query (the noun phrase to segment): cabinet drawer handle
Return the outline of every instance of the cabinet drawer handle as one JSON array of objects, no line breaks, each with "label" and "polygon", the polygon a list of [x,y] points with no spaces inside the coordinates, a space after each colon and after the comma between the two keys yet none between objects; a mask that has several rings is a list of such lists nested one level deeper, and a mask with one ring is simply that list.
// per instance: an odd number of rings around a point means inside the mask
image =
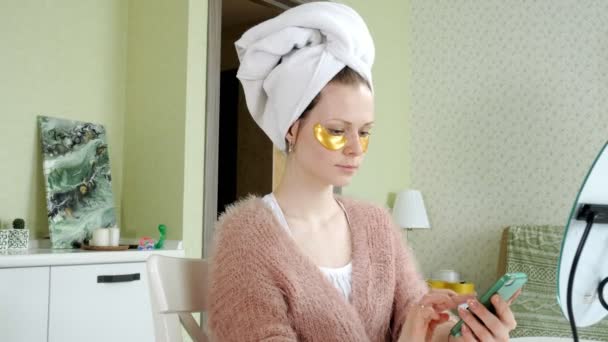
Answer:
[{"label": "cabinet drawer handle", "polygon": [[112,275],[98,275],[97,278],[97,283],[111,283],[128,282],[133,281],[140,280],[140,273],[136,273],[132,274]]}]

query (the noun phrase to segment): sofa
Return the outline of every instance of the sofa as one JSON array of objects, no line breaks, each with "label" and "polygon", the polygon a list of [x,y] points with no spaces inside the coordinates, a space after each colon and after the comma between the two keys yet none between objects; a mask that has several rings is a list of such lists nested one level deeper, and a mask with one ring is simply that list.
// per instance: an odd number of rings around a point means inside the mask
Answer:
[{"label": "sofa", "polygon": [[[528,282],[519,298],[511,305],[518,323],[517,328],[511,333],[512,341],[573,341],[569,323],[563,315],[557,301],[557,279],[558,263],[564,231],[564,226],[536,225],[512,226],[503,229],[498,270],[499,276],[507,272],[523,272],[528,274]],[[579,338],[594,341],[608,341],[608,318],[590,327],[578,328]]]}]

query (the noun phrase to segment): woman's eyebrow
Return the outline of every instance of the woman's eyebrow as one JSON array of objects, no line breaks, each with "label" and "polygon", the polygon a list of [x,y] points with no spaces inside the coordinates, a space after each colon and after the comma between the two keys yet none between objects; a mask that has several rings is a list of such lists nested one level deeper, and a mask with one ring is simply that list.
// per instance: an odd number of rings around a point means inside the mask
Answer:
[{"label": "woman's eyebrow", "polygon": [[[338,121],[344,123],[348,125],[352,125],[352,122],[346,120],[334,118],[332,120],[331,118],[326,121]],[[364,127],[370,126],[374,124],[374,121],[370,121],[372,122],[365,123],[365,124],[361,126]]]}]

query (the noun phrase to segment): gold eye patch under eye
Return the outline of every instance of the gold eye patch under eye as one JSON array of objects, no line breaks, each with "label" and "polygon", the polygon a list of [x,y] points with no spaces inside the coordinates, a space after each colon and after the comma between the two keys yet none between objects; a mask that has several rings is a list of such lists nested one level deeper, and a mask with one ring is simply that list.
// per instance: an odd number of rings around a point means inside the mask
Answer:
[{"label": "gold eye patch under eye", "polygon": [[[348,140],[343,134],[337,135],[330,133],[327,128],[326,128],[320,124],[316,124],[313,128],[315,137],[319,143],[327,149],[333,151],[337,151],[345,147]],[[363,152],[366,153],[368,149],[369,141],[369,135],[359,138],[359,142]]]},{"label": "gold eye patch under eye", "polygon": [[333,151],[337,151],[341,149],[346,145],[347,141],[346,137],[343,135],[336,135],[332,134],[324,127],[320,124],[316,124],[313,129],[314,129],[314,134],[315,138],[319,141],[319,143],[327,149]]},{"label": "gold eye patch under eye", "polygon": [[366,153],[368,149],[369,141],[369,135],[363,137],[359,137],[359,141],[363,152]]}]

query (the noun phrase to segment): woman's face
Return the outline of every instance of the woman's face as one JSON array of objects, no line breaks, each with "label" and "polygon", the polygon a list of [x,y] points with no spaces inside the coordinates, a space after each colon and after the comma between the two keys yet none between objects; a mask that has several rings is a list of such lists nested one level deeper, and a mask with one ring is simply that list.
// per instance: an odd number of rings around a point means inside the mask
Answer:
[{"label": "woman's face", "polygon": [[331,81],[321,92],[320,100],[304,119],[298,120],[287,134],[288,141],[295,141],[294,150],[290,155],[289,162],[309,175],[323,183],[336,186],[344,186],[350,183],[361,164],[367,148],[367,144],[374,119],[374,102],[372,93],[368,87],[362,84],[347,85]]}]

